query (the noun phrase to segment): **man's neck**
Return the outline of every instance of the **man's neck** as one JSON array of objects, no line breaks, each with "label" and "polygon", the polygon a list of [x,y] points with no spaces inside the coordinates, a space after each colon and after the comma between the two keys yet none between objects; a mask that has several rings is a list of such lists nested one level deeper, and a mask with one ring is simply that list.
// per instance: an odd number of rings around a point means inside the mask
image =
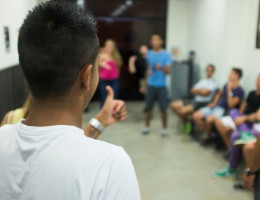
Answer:
[{"label": "man's neck", "polygon": [[159,52],[163,50],[163,48],[161,47],[156,48],[152,49],[156,52]]},{"label": "man's neck", "polygon": [[260,88],[256,90],[256,94],[259,95],[260,95]]},{"label": "man's neck", "polygon": [[55,104],[50,101],[37,102],[33,101],[31,104],[27,118],[22,122],[25,124],[31,126],[43,126],[64,125],[68,125],[75,126],[81,128],[82,122],[82,113],[81,108],[78,103],[65,104],[63,101],[61,104],[55,103]]},{"label": "man's neck", "polygon": [[238,80],[234,80],[233,82],[232,80],[233,88],[237,88],[240,84]]}]

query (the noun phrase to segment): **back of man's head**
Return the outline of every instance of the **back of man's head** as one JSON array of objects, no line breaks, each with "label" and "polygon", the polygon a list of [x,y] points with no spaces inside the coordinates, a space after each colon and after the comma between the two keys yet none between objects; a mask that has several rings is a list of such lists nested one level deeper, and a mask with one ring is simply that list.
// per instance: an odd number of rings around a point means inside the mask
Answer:
[{"label": "back of man's head", "polygon": [[36,98],[41,98],[58,97],[63,95],[70,90],[78,75],[81,69],[88,64],[92,64],[94,66],[99,49],[99,42],[96,33],[96,22],[94,18],[76,5],[75,3],[62,3],[50,1],[49,2],[41,4],[34,8],[27,16],[20,30],[18,44],[19,60],[32,94]]}]

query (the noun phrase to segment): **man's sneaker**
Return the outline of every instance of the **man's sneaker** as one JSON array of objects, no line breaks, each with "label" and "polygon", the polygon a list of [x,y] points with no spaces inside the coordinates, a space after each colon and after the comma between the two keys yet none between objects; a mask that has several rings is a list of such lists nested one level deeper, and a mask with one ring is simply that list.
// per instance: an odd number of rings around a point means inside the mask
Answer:
[{"label": "man's sneaker", "polygon": [[149,127],[145,127],[142,131],[142,135],[146,135],[150,132],[150,128]]},{"label": "man's sneaker", "polygon": [[181,132],[184,133],[186,129],[186,124],[182,124],[181,128]]},{"label": "man's sneaker", "polygon": [[213,139],[205,134],[202,136],[202,138],[200,142],[201,145],[203,146],[207,146],[211,144],[212,144],[213,140]]},{"label": "man's sneaker", "polygon": [[161,132],[161,136],[164,138],[169,137],[169,134],[167,129],[162,129]]},{"label": "man's sneaker", "polygon": [[185,132],[186,134],[190,134],[192,127],[192,126],[191,122],[187,122],[185,125]]},{"label": "man's sneaker", "polygon": [[219,177],[228,178],[234,178],[236,176],[236,172],[235,169],[233,169],[228,166],[226,168],[218,172],[215,172],[215,175]]},{"label": "man's sneaker", "polygon": [[241,136],[240,139],[236,140],[234,143],[235,146],[239,147],[244,145],[247,144],[255,143],[257,139],[256,138],[253,134],[252,136],[252,133],[248,132],[241,132]]}]

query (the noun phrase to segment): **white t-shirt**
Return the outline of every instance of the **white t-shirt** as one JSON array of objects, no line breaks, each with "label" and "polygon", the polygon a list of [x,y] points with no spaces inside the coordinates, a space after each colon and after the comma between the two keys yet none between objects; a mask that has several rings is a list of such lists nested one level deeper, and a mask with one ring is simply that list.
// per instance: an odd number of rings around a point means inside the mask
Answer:
[{"label": "white t-shirt", "polygon": [[27,126],[20,122],[15,125],[6,125],[0,128],[0,199],[3,200],[100,200],[141,200],[139,188],[134,168],[129,157],[122,148],[111,144],[86,137],[83,130],[76,127],[63,125],[43,127],[35,127]]},{"label": "white t-shirt", "polygon": [[217,82],[212,78],[208,78],[206,79],[202,79],[197,83],[194,85],[195,90],[196,89],[206,89],[211,91],[209,95],[208,96],[204,96],[196,95],[195,97],[195,101],[198,102],[208,102],[212,100],[214,93],[214,92],[218,87]]}]

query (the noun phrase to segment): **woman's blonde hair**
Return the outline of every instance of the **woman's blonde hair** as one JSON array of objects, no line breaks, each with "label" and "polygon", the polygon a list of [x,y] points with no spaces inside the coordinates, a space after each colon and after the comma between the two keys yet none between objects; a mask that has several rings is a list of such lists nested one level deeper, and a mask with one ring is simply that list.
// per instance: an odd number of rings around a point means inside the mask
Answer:
[{"label": "woman's blonde hair", "polygon": [[108,41],[111,41],[113,43],[114,47],[114,49],[111,55],[114,60],[116,61],[118,69],[119,69],[123,66],[123,62],[122,57],[119,51],[116,43],[114,39],[108,39],[105,41],[105,45]]}]

